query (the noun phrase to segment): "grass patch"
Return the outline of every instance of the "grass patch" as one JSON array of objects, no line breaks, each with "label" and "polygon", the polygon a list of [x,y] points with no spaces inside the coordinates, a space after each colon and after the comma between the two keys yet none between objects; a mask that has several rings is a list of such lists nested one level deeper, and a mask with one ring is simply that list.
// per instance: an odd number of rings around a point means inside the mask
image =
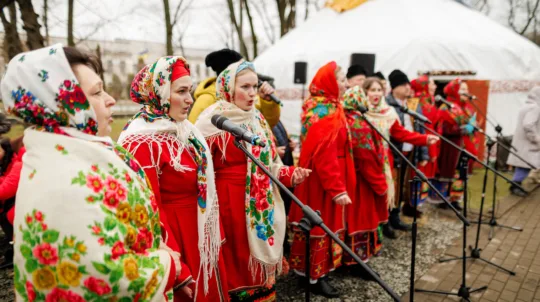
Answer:
[{"label": "grass patch", "polygon": [[[482,197],[482,193],[484,173],[485,169],[481,168],[473,170],[473,175],[469,179],[468,185],[469,193],[470,207],[474,209],[479,209]],[[493,195],[493,183],[496,176],[491,170],[488,175],[485,200],[484,209],[491,208]],[[505,197],[509,195],[509,185],[505,179],[498,177],[497,184],[497,196],[500,201],[500,198]],[[512,172],[507,172],[502,174],[511,179],[512,177]]]}]

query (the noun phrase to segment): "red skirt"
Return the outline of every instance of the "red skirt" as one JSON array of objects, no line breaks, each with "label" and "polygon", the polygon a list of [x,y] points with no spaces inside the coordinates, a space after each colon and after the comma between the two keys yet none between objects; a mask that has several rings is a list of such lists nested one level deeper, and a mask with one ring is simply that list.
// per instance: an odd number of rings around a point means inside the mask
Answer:
[{"label": "red skirt", "polygon": [[[196,197],[192,197],[163,202],[163,208],[172,232],[180,247],[181,259],[189,268],[194,279],[198,284],[198,288],[196,301],[207,301],[211,302],[218,301],[228,301],[226,270],[223,256],[221,251],[217,269],[216,267],[214,271],[212,277],[209,281],[209,290],[207,295],[204,294],[204,287],[203,278],[198,278],[200,259],[198,247],[197,208]],[[174,301],[190,301],[179,289],[175,294]],[[195,293],[195,285],[190,286]]]},{"label": "red skirt", "polygon": [[[246,217],[245,210],[245,189],[247,168],[244,164],[225,168],[216,171],[216,186],[220,207],[220,215],[223,225],[226,241],[222,248],[227,274],[227,284],[231,298],[238,296],[250,297],[249,293],[254,292],[263,292],[264,299],[270,299],[275,292],[272,287],[263,286],[264,282],[258,273],[253,279],[253,273],[249,270],[250,252],[249,243],[247,235]],[[250,298],[245,301],[257,301]]]}]

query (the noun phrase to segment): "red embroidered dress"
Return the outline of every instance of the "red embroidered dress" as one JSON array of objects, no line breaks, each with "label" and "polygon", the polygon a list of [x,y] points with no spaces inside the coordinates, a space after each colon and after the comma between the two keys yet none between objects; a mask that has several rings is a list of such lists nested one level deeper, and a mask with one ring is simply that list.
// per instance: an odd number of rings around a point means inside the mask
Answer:
[{"label": "red embroidered dress", "polygon": [[281,268],[283,257],[283,241],[285,237],[286,221],[285,207],[277,187],[243,152],[234,145],[234,138],[228,133],[213,126],[210,121],[215,114],[225,116],[232,122],[259,136],[266,146],[261,147],[243,143],[247,150],[251,153],[286,186],[292,186],[292,178],[294,167],[283,166],[276,151],[271,131],[263,115],[257,109],[243,110],[234,104],[234,89],[237,74],[243,70],[255,71],[253,65],[249,62],[242,61],[232,64],[217,77],[218,101],[202,112],[195,126],[204,134],[210,148],[215,168],[216,187],[220,204],[220,216],[222,220],[226,241],[223,246],[223,256],[227,271],[229,295],[232,301],[275,301],[275,279]]},{"label": "red embroidered dress", "polygon": [[[304,111],[302,115],[303,132],[305,136],[299,161],[299,166],[313,170],[309,178],[295,188],[295,195],[314,210],[319,210],[326,225],[343,239],[345,235],[347,214],[344,206],[338,205],[333,200],[347,193],[353,200],[355,188],[355,171],[351,145],[351,141],[343,108],[340,102],[339,90],[335,72],[337,66],[334,61],[320,68],[310,85],[311,97],[305,101],[303,107]],[[310,244],[311,265],[310,272],[311,279],[318,279],[341,265],[343,249],[336,244],[319,228],[315,228],[311,231]],[[294,227],[294,235],[291,250],[290,262],[291,268],[302,274],[305,270],[305,237],[302,231]],[[303,216],[301,210],[294,205],[290,210],[289,219],[291,224],[297,224]]]}]

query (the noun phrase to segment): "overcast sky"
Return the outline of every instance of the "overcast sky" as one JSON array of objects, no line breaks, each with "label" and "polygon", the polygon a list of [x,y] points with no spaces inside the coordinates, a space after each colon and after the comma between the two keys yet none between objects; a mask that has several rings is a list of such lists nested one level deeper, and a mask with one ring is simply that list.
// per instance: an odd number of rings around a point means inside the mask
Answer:
[{"label": "overcast sky", "polygon": [[[165,42],[165,32],[162,0],[75,0],[75,38],[81,38],[92,34],[90,39],[102,39],[113,40],[118,38],[160,42]],[[209,49],[217,49],[225,46],[231,31],[227,4],[227,0],[183,0],[185,4],[192,2],[188,9],[176,26],[176,39],[180,30],[185,32],[183,43],[185,47]],[[269,29],[269,24],[273,24],[275,38],[279,37],[279,21],[275,4],[275,0],[249,0],[258,5],[252,8],[259,39],[263,44],[269,44],[272,33]],[[49,0],[50,6],[49,20],[50,34],[54,36],[67,36],[67,0]],[[507,18],[507,2],[502,0],[487,0],[490,5],[489,16],[498,21],[504,23]],[[305,9],[303,0],[297,0],[299,7],[297,11],[297,26],[303,22]],[[36,11],[42,16],[43,0],[33,0]],[[311,9],[311,15],[315,14],[315,1],[320,6],[324,6],[325,0],[310,0],[312,4]],[[180,0],[169,0],[172,14]],[[474,3],[479,0],[462,0],[467,3]],[[267,12],[268,19],[261,17],[261,13]],[[246,23],[245,28],[249,28]]]}]

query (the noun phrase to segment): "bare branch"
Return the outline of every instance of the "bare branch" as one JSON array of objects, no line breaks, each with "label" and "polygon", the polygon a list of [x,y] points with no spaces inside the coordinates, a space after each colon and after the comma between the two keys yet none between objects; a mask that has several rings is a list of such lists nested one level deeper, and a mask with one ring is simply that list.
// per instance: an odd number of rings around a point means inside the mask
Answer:
[{"label": "bare branch", "polygon": [[250,27],[252,41],[253,47],[253,55],[252,59],[256,58],[258,55],[258,41],[257,34],[254,27],[253,20],[247,0],[243,0],[245,5],[245,9]]},{"label": "bare branch", "polygon": [[[256,12],[259,16],[262,21],[264,30],[267,37],[271,44],[274,44],[276,35],[275,34],[275,28],[271,21],[269,16],[268,15],[268,11],[269,11],[266,6],[265,1],[259,1],[261,2],[255,1],[257,2],[253,2],[253,8],[254,6]],[[257,4],[261,4],[262,7],[261,7]]]},{"label": "bare branch", "polygon": [[530,7],[530,3],[531,2],[527,1],[527,7],[528,15],[527,22],[524,27],[521,31],[520,34],[523,35],[527,30],[534,18],[535,20],[536,16],[536,13],[540,4],[540,0],[536,0],[536,2],[533,10],[531,11]]}]

